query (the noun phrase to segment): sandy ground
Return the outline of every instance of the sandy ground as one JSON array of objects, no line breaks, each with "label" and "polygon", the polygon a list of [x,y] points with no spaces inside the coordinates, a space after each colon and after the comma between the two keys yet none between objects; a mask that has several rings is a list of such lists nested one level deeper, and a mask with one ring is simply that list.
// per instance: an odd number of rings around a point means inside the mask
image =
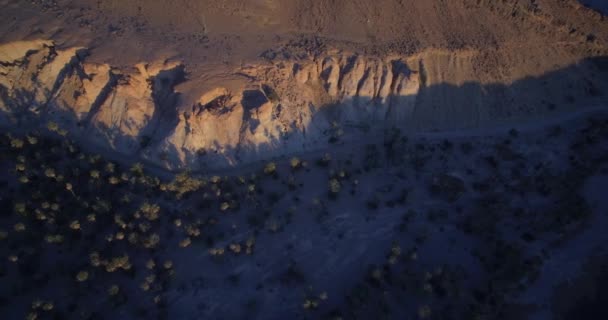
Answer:
[{"label": "sandy ground", "polygon": [[[211,172],[235,187],[225,187],[240,200],[239,209],[219,212],[220,193],[211,196],[210,205],[202,207],[213,187],[206,187],[178,200],[150,189],[129,189],[134,201],[140,197],[162,205],[162,221],[151,230],[160,234],[162,245],[154,251],[107,242],[103,237],[121,227],[111,224],[97,226],[83,222],[83,232],[94,234],[92,243],[82,239],[64,247],[42,243],[39,251],[19,246],[18,235],[11,231],[9,245],[0,247],[2,254],[18,254],[25,262],[15,265],[4,260],[0,295],[6,297],[0,309],[11,318],[22,318],[36,299],[55,302],[53,312],[38,312],[42,316],[56,316],[67,319],[93,317],[123,319],[154,317],[173,319],[322,319],[337,311],[344,318],[368,318],[380,312],[386,319],[418,318],[421,306],[431,306],[432,318],[485,316],[490,319],[548,319],[576,309],[586,290],[565,292],[554,289],[572,283],[584,285],[576,279],[592,255],[605,255],[606,202],[601,191],[608,181],[605,169],[608,146],[607,113],[600,107],[586,112],[534,123],[518,123],[490,130],[448,132],[399,137],[391,154],[386,148],[390,133],[383,144],[374,137],[362,137],[357,145],[340,145],[327,152],[332,156],[327,166],[317,164],[324,152],[299,155],[306,167],[293,171],[287,159],[276,161],[277,177],[263,173],[264,163],[226,172]],[[133,274],[108,274],[88,266],[88,253],[94,250],[111,253],[126,252],[133,258]],[[172,275],[158,291],[146,292],[139,285],[152,273],[144,266],[150,257],[158,262],[173,260]],[[179,218],[187,225],[193,221],[212,219],[185,249],[179,245],[186,231],[173,222]],[[41,252],[46,255],[36,262],[37,274],[51,273],[47,280],[28,285],[34,277],[23,272],[29,257]],[[118,283],[129,301],[120,305],[107,296],[108,283]],[[463,183],[460,192],[449,187],[434,188],[438,176],[447,175]],[[341,189],[335,198],[328,197],[327,181],[342,171],[346,173],[340,180]],[[232,252],[229,245],[244,244],[254,236],[255,250],[250,254]],[[92,278],[85,284],[75,284],[74,275],[78,268],[88,268]],[[73,160],[59,158],[42,163],[57,169],[74,164]],[[23,217],[3,214],[0,227],[6,230]],[[588,205],[588,216],[579,217],[578,196]],[[304,309],[305,299],[319,299],[319,308]],[[248,184],[238,184],[240,177],[255,184],[256,192],[246,191]],[[214,256],[210,250],[224,248],[223,256]],[[6,179],[12,182],[19,174],[11,170]],[[101,183],[99,196],[106,197],[108,189]],[[156,294],[164,303],[156,305],[150,302]],[[393,263],[386,261],[397,249],[399,253]],[[601,299],[601,294],[591,294],[588,300]],[[565,296],[566,304],[556,300],[555,295]],[[129,211],[124,205],[115,207],[118,212]],[[8,155],[2,164],[14,166]],[[381,268],[379,279],[372,278],[376,269]],[[85,196],[85,186],[74,193]],[[67,209],[64,214],[79,216]]]},{"label": "sandy ground", "polygon": [[[94,195],[114,204],[115,211],[131,217],[133,208],[117,202],[117,189],[133,195],[135,201],[151,201],[162,206],[163,219],[151,230],[161,235],[162,244],[157,251],[111,244],[103,237],[123,229],[115,215],[106,229],[83,223],[93,242],[75,241],[64,248],[42,243],[38,275],[47,274],[49,281],[25,285],[41,279],[3,259],[0,310],[10,318],[22,318],[36,299],[54,300],[57,318],[76,318],[97,315],[114,319],[152,318],[187,319],[335,319],[335,309],[344,319],[377,317],[382,312],[387,319],[430,318],[544,319],[557,315],[556,287],[573,282],[593,254],[605,254],[607,207],[602,191],[607,186],[606,159],[608,150],[606,104],[588,105],[582,96],[569,96],[570,92],[583,93],[596,102],[607,102],[608,27],[605,17],[573,0],[335,0],[95,1],[36,1],[0,0],[0,42],[18,49],[1,51],[0,73],[27,75],[0,81],[26,83],[18,89],[42,99],[41,108],[81,96],[85,86],[109,123],[129,112],[135,113],[125,127],[138,139],[143,134],[133,128],[172,113],[159,107],[190,108],[210,87],[234,87],[259,97],[260,83],[270,83],[282,93],[293,94],[295,64],[305,60],[315,67],[331,55],[340,56],[339,72],[323,68],[311,87],[323,98],[328,94],[318,84],[333,84],[339,96],[350,90],[358,96],[373,67],[380,58],[414,61],[410,80],[420,86],[425,119],[449,122],[459,116],[459,110],[445,111],[454,101],[475,106],[477,97],[490,96],[509,111],[543,108],[534,119],[523,117],[458,130],[404,131],[395,136],[382,126],[368,131],[357,129],[327,147],[324,134],[316,148],[292,149],[308,166],[292,170],[289,157],[276,158],[277,175],[263,173],[270,152],[245,165],[221,170],[202,170],[192,173],[198,178],[225,180],[224,191],[212,183],[180,200],[164,190],[125,184],[118,187],[84,180],[82,189],[69,192],[45,177],[42,185],[63,191],[62,196]],[[88,254],[95,246],[112,254],[125,251],[133,254],[134,272],[115,279],[89,266]],[[126,167],[150,150],[139,146],[106,152],[91,141],[85,126],[66,133],[67,139]],[[1,156],[5,189],[30,202],[30,193],[43,198],[54,196],[18,185],[17,157]],[[176,262],[161,289],[145,293],[139,285],[153,272],[146,269],[146,258]],[[32,151],[32,180],[49,166],[68,169],[76,162],[70,158],[41,159]],[[57,45],[40,49],[26,59],[37,63],[13,63],[25,55],[15,41],[48,39]],[[32,256],[39,253],[11,237],[11,244],[0,247],[2,255]],[[109,279],[119,282],[130,303],[116,305],[106,294]],[[184,132],[193,132],[192,123],[204,128],[217,124],[225,113],[189,122],[179,115]],[[168,181],[175,176],[153,160],[144,162],[147,174]],[[21,216],[9,213],[0,217],[1,227],[13,238]],[[185,246],[180,245],[188,231],[177,220],[206,227]],[[84,285],[75,284],[74,277],[79,268],[89,268],[93,279]],[[115,84],[108,79],[90,84],[101,71],[122,73]],[[255,234],[254,253],[232,252],[234,244],[245,246]],[[18,128],[27,131],[48,121],[56,110],[51,108],[39,122]],[[75,47],[89,48],[86,59],[68,50]],[[187,103],[158,103],[180,94]],[[584,292],[567,292],[566,301],[578,301]],[[318,308],[304,308],[307,299],[319,300]],[[224,202],[235,198],[240,205],[223,209]],[[218,131],[228,131],[228,120],[217,125]],[[433,307],[432,317],[423,317],[426,305]],[[342,188],[331,196],[332,179]],[[37,225],[45,232],[55,232],[55,226]],[[155,130],[176,129],[161,123]],[[70,219],[81,213],[65,210]],[[185,72],[171,72],[182,63]],[[363,62],[353,67],[351,56]],[[434,90],[424,91],[427,84],[437,85]],[[562,308],[575,311],[575,302]],[[53,99],[44,96],[50,86]],[[256,68],[253,76],[242,72]],[[78,265],[69,256],[78,254]],[[93,111],[85,119],[99,116]]]},{"label": "sandy ground", "polygon": [[[186,94],[194,91],[200,96],[200,89],[230,81],[226,75],[235,68],[257,61],[264,52],[287,47],[322,54],[333,48],[378,56],[410,54],[430,49],[446,49],[452,51],[467,49],[490,50],[486,59],[478,64],[481,69],[502,68],[504,64],[516,67],[505,77],[492,79],[504,83],[527,77],[530,65],[517,66],[511,57],[522,52],[531,57],[546,55],[548,49],[556,46],[567,54],[551,58],[556,65],[572,64],[583,58],[605,54],[608,41],[608,29],[603,17],[579,4],[576,0],[506,1],[499,4],[494,1],[458,0],[453,1],[381,0],[377,1],[363,0],[310,1],[240,0],[204,1],[180,0],[125,1],[109,0],[53,1],[39,0],[31,1],[1,0],[0,43],[30,39],[47,39],[55,41],[59,48],[80,47],[90,48],[89,61],[109,64],[117,68],[132,69],[136,63],[170,60],[181,61],[187,65],[188,81],[177,88]],[[546,72],[556,69],[546,64],[540,70]],[[593,44],[584,43],[590,34],[595,39]]]},{"label": "sandy ground", "polygon": [[[508,1],[504,4],[495,4],[491,1],[478,1],[462,0],[450,1],[382,0],[378,1],[358,0],[317,1],[299,0],[290,1],[252,0],[193,1],[189,0],[149,1],[84,0],[80,1],[19,1],[3,0],[1,17],[4,22],[0,30],[0,41],[5,42],[30,38],[50,38],[65,46],[83,46],[93,48],[92,58],[118,66],[131,66],[142,60],[151,61],[163,58],[179,57],[191,65],[193,75],[202,72],[212,64],[239,64],[258,57],[264,50],[312,36],[321,38],[320,43],[298,43],[304,46],[334,46],[342,48],[364,46],[375,52],[414,52],[429,48],[480,48],[512,46],[514,50],[520,45],[533,44],[538,47],[570,38],[572,34],[565,28],[547,28],[553,24],[576,24],[576,34],[583,36],[592,33],[604,43],[608,38],[608,33],[599,15],[594,17],[575,1]],[[530,17],[530,12],[539,11],[548,16]]]}]

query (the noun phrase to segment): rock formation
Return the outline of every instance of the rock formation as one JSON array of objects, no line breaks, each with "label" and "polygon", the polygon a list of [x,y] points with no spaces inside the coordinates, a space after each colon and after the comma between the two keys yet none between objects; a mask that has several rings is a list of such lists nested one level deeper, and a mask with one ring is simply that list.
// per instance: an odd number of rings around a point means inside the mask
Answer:
[{"label": "rock formation", "polygon": [[[218,86],[200,94],[196,101],[183,100],[174,87],[187,80],[187,65],[180,62],[168,61],[138,64],[131,69],[118,69],[108,65],[87,62],[87,50],[82,48],[57,49],[51,40],[11,42],[0,47],[0,105],[3,125],[55,121],[75,136],[130,156],[139,156],[168,168],[192,168],[223,167],[265,158],[321,148],[332,142],[395,127],[405,130],[453,129],[486,125],[514,118],[541,115],[554,110],[567,110],[586,104],[605,102],[606,97],[600,88],[606,88],[606,62],[600,58],[553,71],[555,75],[542,74],[505,84],[499,73],[517,70],[512,60],[509,68],[495,68],[488,72],[481,69],[486,53],[477,51],[450,52],[431,50],[408,56],[372,56],[335,50],[318,56],[309,55],[296,58],[274,58],[241,67],[233,72],[248,79],[247,83],[235,89]],[[496,83],[483,80],[496,79]]]}]

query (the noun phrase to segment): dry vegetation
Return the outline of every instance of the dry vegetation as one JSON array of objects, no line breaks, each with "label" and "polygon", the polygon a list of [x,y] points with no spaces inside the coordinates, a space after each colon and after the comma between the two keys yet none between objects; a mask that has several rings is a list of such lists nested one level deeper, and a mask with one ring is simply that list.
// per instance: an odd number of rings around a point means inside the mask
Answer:
[{"label": "dry vegetation", "polygon": [[[1,191],[0,237],[3,259],[0,263],[0,310],[29,319],[52,318],[110,319],[115,312],[129,312],[130,317],[170,318],[173,307],[168,300],[186,279],[212,271],[228,282],[205,290],[234,287],[245,311],[253,316],[265,305],[241,287],[253,283],[299,293],[289,304],[305,317],[343,319],[408,315],[422,319],[438,319],[457,314],[470,319],[499,319],[513,311],[513,298],[535,281],[548,252],[577,233],[594,214],[579,192],[586,179],[607,163],[608,120],[590,119],[579,129],[566,129],[556,126],[544,133],[535,133],[536,143],[513,131],[504,137],[479,141],[412,141],[398,132],[387,132],[385,143],[363,146],[361,160],[341,154],[319,156],[314,167],[298,157],[266,163],[256,170],[228,176],[181,173],[168,180],[156,177],[139,162],[128,166],[85,152],[52,122],[45,131],[3,135],[0,143]],[[319,271],[302,267],[307,261],[291,255],[286,269],[270,269],[271,277],[260,278],[231,271],[233,265],[262,263],[283,251],[298,252],[290,238],[300,227],[310,231],[310,239],[344,238],[348,232],[335,223],[344,210],[350,212],[354,229],[372,232],[376,221],[388,230],[367,252],[371,256],[382,247],[383,257],[348,270],[352,276],[346,283],[331,279],[341,270],[332,270],[321,282],[313,280]],[[419,258],[437,255],[428,248],[437,248],[437,236],[472,244],[457,244],[473,254],[467,258]],[[525,149],[542,141],[565,141],[554,163],[549,163]],[[176,272],[192,269],[187,257],[203,253],[211,265],[182,277]],[[324,264],[323,250],[336,245],[333,240],[314,246],[320,266]],[[477,278],[470,273],[477,267],[481,272]],[[348,253],[335,252],[337,256],[348,259]],[[311,214],[313,226],[305,226]]]}]

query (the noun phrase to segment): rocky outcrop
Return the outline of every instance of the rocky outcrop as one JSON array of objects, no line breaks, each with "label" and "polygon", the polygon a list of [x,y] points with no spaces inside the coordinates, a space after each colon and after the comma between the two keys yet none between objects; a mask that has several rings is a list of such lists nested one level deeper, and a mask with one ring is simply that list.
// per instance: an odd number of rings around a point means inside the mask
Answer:
[{"label": "rocky outcrop", "polygon": [[397,59],[366,58],[356,55],[342,55],[326,56],[321,59],[309,59],[297,61],[282,61],[277,64],[263,64],[246,67],[238,71],[255,80],[255,84],[247,86],[234,93],[222,88],[217,88],[203,94],[191,109],[181,113],[178,124],[161,145],[162,153],[175,156],[169,163],[224,163],[232,164],[316,148],[326,145],[330,139],[343,135],[346,129],[340,127],[383,126],[387,124],[397,124],[412,114],[420,84],[419,72],[409,69],[404,61]]},{"label": "rocky outcrop", "polygon": [[131,71],[118,71],[105,64],[94,64],[85,62],[86,50],[81,48],[58,50],[50,41],[31,41],[5,45],[0,48],[3,69],[0,75],[2,120],[5,124],[26,123],[34,118],[39,120],[59,122],[68,131],[78,131],[85,134],[92,141],[129,154],[137,153],[141,147],[149,143],[163,122],[174,120],[179,96],[173,91],[173,86],[183,79],[183,66],[176,63],[139,64]]},{"label": "rocky outcrop", "polygon": [[[116,69],[109,65],[86,62],[87,50],[82,48],[57,49],[52,42],[39,40],[0,45],[0,121],[5,125],[55,121],[77,138],[132,156],[141,157],[169,168],[197,169],[226,166],[324,147],[337,141],[352,139],[391,127],[407,130],[451,129],[492,124],[498,121],[543,114],[555,110],[567,110],[590,103],[606,102],[606,97],[600,88],[607,85],[606,63],[603,59],[582,60],[568,67],[556,68],[550,60],[515,54],[504,56],[505,62],[493,61],[491,68],[485,66],[489,59],[499,59],[502,54],[465,50],[451,52],[431,50],[408,56],[368,56],[350,52],[334,51],[312,56],[283,54],[284,58],[261,61],[235,69],[233,74],[248,79],[237,86],[222,86],[221,77],[209,79],[210,86],[193,99],[183,97],[178,86],[187,80],[187,66],[179,62],[165,61],[138,64],[131,69]],[[562,61],[577,61],[575,56]]]},{"label": "rocky outcrop", "polygon": [[176,63],[163,63],[150,65],[138,64],[135,72],[128,74],[123,73],[116,75],[115,84],[109,83],[112,87],[102,100],[98,107],[90,114],[89,121],[93,133],[98,133],[98,138],[108,140],[114,148],[123,151],[134,151],[150,146],[157,134],[157,130],[165,123],[175,121],[176,108],[179,98],[178,94],[174,92],[173,88],[183,77],[183,65]]},{"label": "rocky outcrop", "polygon": [[53,96],[58,93],[62,83],[71,71],[74,64],[84,53],[84,49],[76,48],[57,52],[49,41],[41,41],[20,42],[2,45],[0,51],[2,70],[0,71],[3,97],[0,107],[4,111],[11,111],[19,113],[26,111],[37,113],[44,109]]}]

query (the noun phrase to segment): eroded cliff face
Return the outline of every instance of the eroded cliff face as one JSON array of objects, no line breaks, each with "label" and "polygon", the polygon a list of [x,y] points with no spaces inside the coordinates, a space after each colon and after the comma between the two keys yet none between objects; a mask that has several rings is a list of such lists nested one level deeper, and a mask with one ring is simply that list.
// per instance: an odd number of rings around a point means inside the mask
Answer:
[{"label": "eroded cliff face", "polygon": [[166,154],[178,155],[178,161],[195,162],[197,158],[214,159],[232,164],[323,147],[332,139],[338,139],[354,127],[358,128],[374,126],[382,127],[386,124],[397,125],[412,112],[420,84],[420,78],[417,72],[409,69],[403,60],[391,59],[367,58],[352,54],[327,56],[319,59],[305,59],[297,61],[285,61],[249,66],[237,71],[253,80],[241,90],[230,92],[224,88],[216,88],[202,95],[201,99],[189,110],[181,113],[178,124],[161,145]]},{"label": "eroded cliff face", "polygon": [[2,112],[2,123],[10,125],[26,125],[37,120],[58,122],[62,128],[74,134],[86,136],[88,140],[128,154],[135,153],[147,144],[164,122],[174,120],[178,100],[173,88],[176,83],[182,81],[184,75],[183,66],[177,63],[138,64],[131,70],[119,71],[106,64],[92,64],[85,61],[87,51],[83,48],[75,48],[64,50],[57,50],[51,41],[30,41],[6,44],[0,47],[0,55],[2,68],[0,72],[1,90],[0,108]]},{"label": "eroded cliff face", "polygon": [[[306,55],[273,54],[268,59],[239,67],[231,73],[243,79],[238,85],[222,86],[221,77],[208,79],[209,86],[192,100],[182,96],[178,85],[189,81],[187,64],[173,61],[141,63],[130,69],[118,69],[106,64],[87,63],[87,50],[83,48],[57,49],[51,41],[38,40],[0,45],[0,119],[4,125],[45,124],[52,120],[78,139],[134,157],[141,157],[170,169],[187,168],[195,170],[211,167],[222,167],[325,147],[331,143],[372,135],[394,127],[405,131],[450,129],[491,125],[497,122],[606,102],[607,67],[605,59],[580,60],[561,51],[550,53],[547,57],[558,56],[562,66],[550,59],[514,54],[504,56],[505,64],[494,62],[490,68],[483,67],[488,60],[501,58],[501,54],[469,50],[451,51],[431,50],[407,56],[377,56],[329,50],[322,54]],[[523,75],[521,65],[527,66]]]}]

